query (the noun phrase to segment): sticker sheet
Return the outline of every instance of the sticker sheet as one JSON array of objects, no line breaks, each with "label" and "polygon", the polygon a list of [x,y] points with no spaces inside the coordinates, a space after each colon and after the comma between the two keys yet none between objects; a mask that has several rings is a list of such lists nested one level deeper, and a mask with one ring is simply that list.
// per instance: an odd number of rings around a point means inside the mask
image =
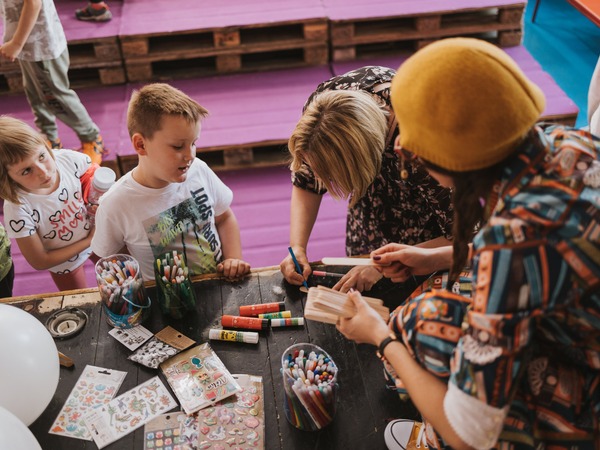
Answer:
[{"label": "sticker sheet", "polygon": [[89,411],[107,403],[113,399],[127,374],[126,372],[87,365],[84,369],[51,427],[49,433],[85,440],[93,440],[84,423],[83,416]]},{"label": "sticker sheet", "polygon": [[152,369],[158,368],[159,364],[194,344],[194,341],[171,327],[167,326],[155,335],[134,353],[127,358]]},{"label": "sticker sheet", "polygon": [[122,344],[126,346],[129,350],[134,351],[153,336],[153,333],[141,325],[126,329],[117,327],[116,327],[109,331],[109,334]]},{"label": "sticker sheet", "polygon": [[198,450],[198,418],[195,416],[189,416],[182,412],[173,412],[156,417],[144,427],[144,450]]},{"label": "sticker sheet", "polygon": [[93,439],[100,449],[142,426],[157,416],[174,408],[178,405],[158,377],[154,377],[119,396],[108,403],[89,412],[84,417],[85,424],[90,432]]},{"label": "sticker sheet", "polygon": [[235,395],[222,400],[213,406],[202,410],[197,415],[199,434],[198,449],[206,450],[233,449],[245,450],[250,449],[264,449],[265,420],[264,415],[264,398],[262,377],[245,375],[233,375],[242,389]]},{"label": "sticker sheet", "polygon": [[244,375],[232,375],[240,385],[241,391],[234,395],[222,400],[211,406],[201,410],[195,415],[189,416],[181,412],[162,415],[147,424],[144,431],[144,450],[227,450],[249,450],[264,449],[265,422],[264,417],[264,399],[263,386],[261,377],[242,374]]},{"label": "sticker sheet", "polygon": [[181,404],[182,409],[188,414],[192,414],[197,411],[213,404],[240,391],[240,386],[212,349],[209,343],[204,343],[183,352],[162,363],[160,367]]}]

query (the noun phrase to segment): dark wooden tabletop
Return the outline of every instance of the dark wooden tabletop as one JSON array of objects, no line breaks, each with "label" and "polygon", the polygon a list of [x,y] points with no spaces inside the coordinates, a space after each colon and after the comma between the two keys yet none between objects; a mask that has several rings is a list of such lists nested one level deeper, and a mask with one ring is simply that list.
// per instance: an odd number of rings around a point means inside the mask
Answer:
[{"label": "dark wooden tabletop", "polygon": [[[212,347],[231,373],[244,373],[262,376],[264,385],[265,429],[265,449],[299,450],[310,449],[385,449],[383,433],[388,420],[395,418],[416,418],[416,411],[411,404],[400,401],[397,395],[385,387],[382,364],[378,359],[372,346],[355,344],[347,340],[331,325],[307,320],[303,327],[274,328],[261,333],[258,345],[210,340]],[[132,353],[107,333],[111,329],[104,316],[96,289],[20,300],[15,304],[31,312],[43,322],[55,310],[62,307],[77,306],[88,314],[89,320],[82,332],[73,337],[56,341],[58,350],[72,358],[76,364],[70,369],[61,367],[59,386],[49,406],[30,428],[44,450],[97,449],[96,443],[47,433],[84,368],[88,364],[128,372],[120,389],[119,395],[158,374],[167,384],[160,370],[152,370],[126,359]],[[178,320],[163,316],[154,303],[151,316],[143,325],[154,333],[169,325],[200,343],[208,341],[208,329],[221,327],[220,321],[223,314],[237,315],[240,305],[283,301],[294,317],[302,317],[306,295],[284,281],[281,273],[274,269],[255,270],[243,282],[231,283],[214,277],[194,280],[198,311]],[[282,353],[290,346],[301,341],[316,344],[329,353],[339,368],[339,390],[336,416],[332,423],[319,432],[299,431],[287,422],[283,408],[283,385],[280,370]],[[415,288],[415,283],[393,284],[383,279],[368,295],[384,299],[391,310]],[[110,449],[143,449],[143,426],[137,430],[105,448]],[[332,286],[337,280],[311,277],[308,284]],[[151,285],[147,290],[152,301],[157,297]],[[340,272],[340,267],[325,269]]]}]

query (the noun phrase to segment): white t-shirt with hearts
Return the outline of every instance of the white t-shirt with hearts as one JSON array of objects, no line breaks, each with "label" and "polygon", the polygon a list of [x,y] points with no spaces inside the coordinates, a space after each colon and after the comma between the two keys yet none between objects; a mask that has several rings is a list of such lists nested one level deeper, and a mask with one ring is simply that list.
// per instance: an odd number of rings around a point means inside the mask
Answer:
[{"label": "white t-shirt with hearts", "polygon": [[[91,163],[90,158],[84,154],[70,150],[59,150],[54,152],[56,164],[60,175],[60,185],[53,193],[45,195],[41,195],[24,192],[20,195],[21,205],[5,201],[4,206],[5,227],[9,238],[25,238],[37,232],[45,249],[50,250],[61,248],[87,237],[90,230],[90,224],[87,218],[85,205],[83,200],[80,177],[87,170]],[[89,248],[63,263],[48,269],[52,272],[59,273],[76,269],[88,259],[91,251]]]}]

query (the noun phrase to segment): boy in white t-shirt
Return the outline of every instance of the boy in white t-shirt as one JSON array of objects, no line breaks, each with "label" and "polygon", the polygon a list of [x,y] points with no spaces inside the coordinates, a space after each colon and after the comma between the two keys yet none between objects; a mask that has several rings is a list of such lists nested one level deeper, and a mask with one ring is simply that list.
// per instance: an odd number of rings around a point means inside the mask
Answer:
[{"label": "boy in white t-shirt", "polygon": [[185,255],[191,275],[213,272],[219,272],[229,279],[238,279],[249,273],[250,265],[242,260],[240,235],[237,221],[230,207],[233,194],[204,162],[196,158],[196,142],[200,132],[200,122],[209,112],[181,91],[163,83],[154,83],[134,92],[128,107],[127,124],[133,146],[138,155],[138,166],[118,180],[102,198],[96,216],[96,233],[92,241],[92,251],[102,257],[125,251],[133,256],[139,263],[145,280],[154,280],[153,262],[165,253],[175,250]]}]

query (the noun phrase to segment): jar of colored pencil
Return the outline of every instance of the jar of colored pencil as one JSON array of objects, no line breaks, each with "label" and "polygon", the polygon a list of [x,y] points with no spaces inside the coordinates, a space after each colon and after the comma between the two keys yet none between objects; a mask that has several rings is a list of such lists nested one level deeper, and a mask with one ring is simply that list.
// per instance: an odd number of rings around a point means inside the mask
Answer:
[{"label": "jar of colored pencil", "polygon": [[196,301],[193,287],[189,277],[189,274],[184,255],[180,254],[176,251],[172,251],[163,255],[156,260],[154,265],[157,299],[162,312],[176,319],[183,318],[185,314],[196,309]]},{"label": "jar of colored pencil", "polygon": [[307,343],[298,343],[285,350],[281,359],[284,394],[284,409],[287,420],[295,427],[301,430],[312,431],[319,430],[331,423],[335,415],[338,385],[337,380],[338,369],[333,360],[324,350],[315,345]]},{"label": "jar of colored pencil", "polygon": [[121,328],[130,328],[141,323],[149,316],[151,300],[147,295],[144,286],[141,272],[137,261],[129,255],[123,254],[116,254],[100,259],[95,266],[95,273],[106,319],[110,325]]}]

